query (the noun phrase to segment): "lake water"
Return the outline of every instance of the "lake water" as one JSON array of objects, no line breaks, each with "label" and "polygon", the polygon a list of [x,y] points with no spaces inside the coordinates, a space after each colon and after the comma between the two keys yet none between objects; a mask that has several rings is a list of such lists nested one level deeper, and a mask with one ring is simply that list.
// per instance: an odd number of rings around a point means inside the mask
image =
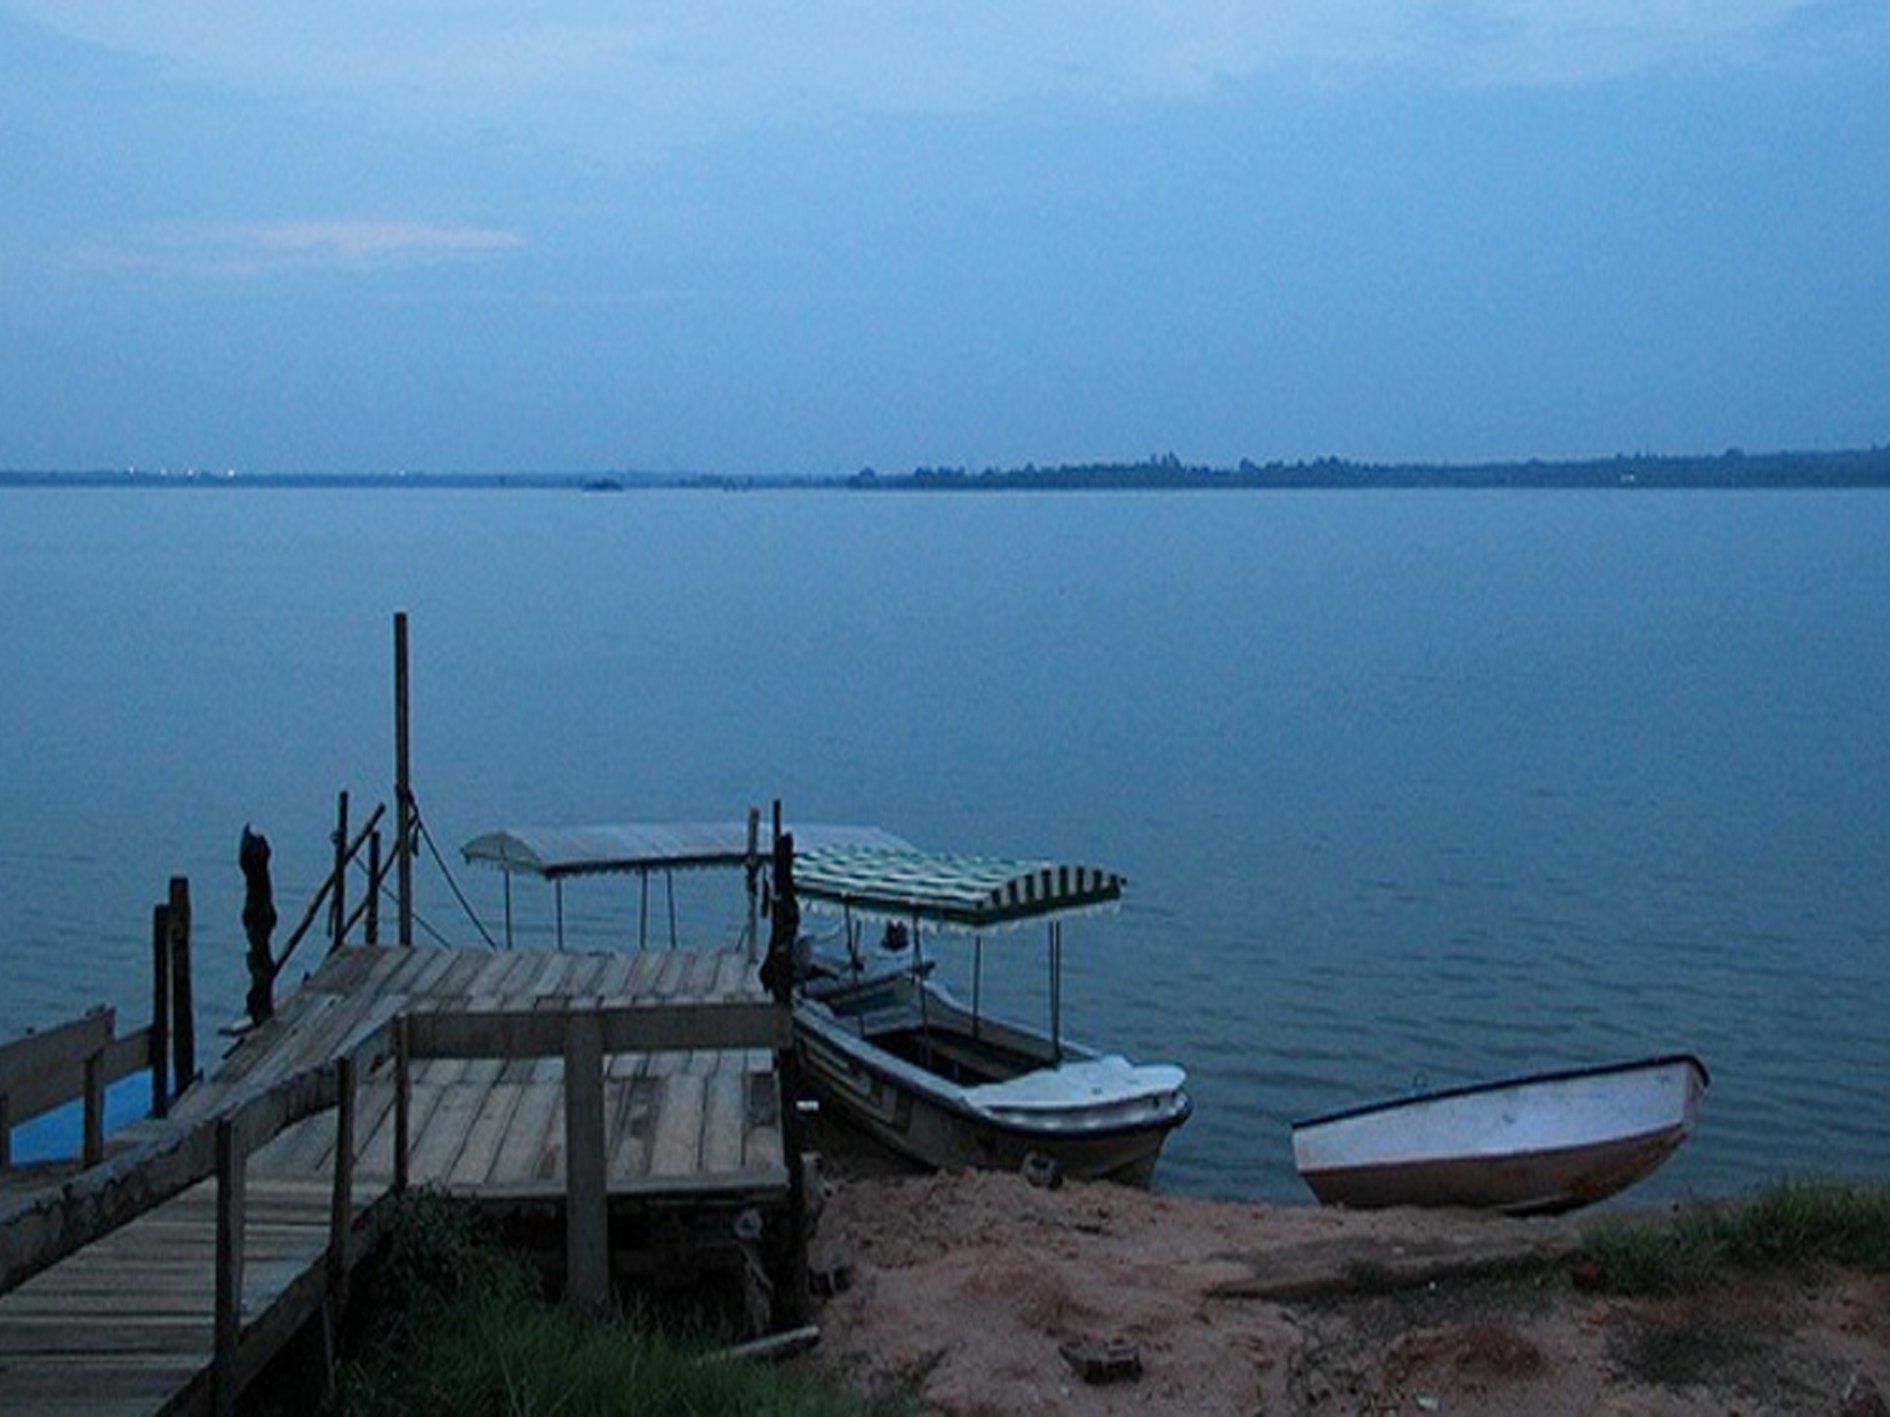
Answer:
[{"label": "lake water", "polygon": [[[326,868],[336,791],[351,789],[357,823],[392,780],[391,613],[412,615],[415,788],[431,831],[492,929],[499,918],[498,878],[457,865],[457,844],[500,825],[732,816],[780,796],[792,819],[875,823],[927,846],[1069,858],[1126,872],[1126,907],[1066,930],[1066,1027],[1073,1036],[1188,1067],[1198,1112],[1164,1154],[1161,1186],[1232,1197],[1297,1200],[1288,1119],[1409,1087],[1673,1050],[1698,1051],[1714,1073],[1700,1133],[1635,1199],[1728,1193],[1785,1170],[1890,1177],[1890,494],[1416,492],[1144,495],[11,491],[0,494],[0,961],[0,1037],[111,1001],[131,1027],[147,1018],[150,911],[173,872],[193,882],[202,1032],[239,1012],[243,984],[237,839],[247,821],[273,840],[282,940]],[[1026,1015],[1043,1008],[1041,945],[1032,933],[987,948],[987,988]],[[635,912],[628,885],[589,883],[566,892],[577,943],[620,940]],[[478,938],[429,861],[420,870],[420,914],[454,943]],[[684,932],[725,936],[742,912],[699,882],[682,893]],[[548,938],[550,895],[521,886],[516,909],[531,944]]]}]

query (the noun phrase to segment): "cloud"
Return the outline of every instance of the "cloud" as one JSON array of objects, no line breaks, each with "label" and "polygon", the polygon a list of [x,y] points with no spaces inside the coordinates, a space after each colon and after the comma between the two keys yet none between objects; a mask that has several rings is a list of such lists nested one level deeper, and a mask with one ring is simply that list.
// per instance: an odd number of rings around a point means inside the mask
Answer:
[{"label": "cloud", "polygon": [[71,253],[66,264],[74,268],[220,277],[248,277],[279,271],[338,269],[359,271],[428,265],[494,256],[526,245],[523,237],[510,231],[467,225],[444,225],[397,219],[281,220],[219,225],[169,225],[120,243],[88,245]]},{"label": "cloud", "polygon": [[271,89],[370,91],[393,99],[477,103],[541,96],[598,95],[652,119],[760,118],[809,101],[892,109],[952,109],[1046,98],[1186,97],[1255,78],[1280,77],[1343,85],[1393,76],[1452,84],[1573,84],[1653,72],[1698,72],[1790,64],[1844,52],[1881,51],[1889,24],[1881,0],[1198,0],[1186,6],[1151,5],[1145,0],[1007,0],[948,5],[877,0],[803,0],[793,5],[737,0],[654,0],[634,6],[596,0],[528,8],[489,0],[339,0],[317,7],[258,6],[231,0],[0,0],[0,7],[72,39],[142,56],[185,77]]}]

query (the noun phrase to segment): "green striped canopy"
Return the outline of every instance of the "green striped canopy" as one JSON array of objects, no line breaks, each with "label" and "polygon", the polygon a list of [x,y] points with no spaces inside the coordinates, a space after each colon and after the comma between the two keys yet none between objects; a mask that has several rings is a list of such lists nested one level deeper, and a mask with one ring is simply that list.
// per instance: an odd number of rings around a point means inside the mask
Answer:
[{"label": "green striped canopy", "polygon": [[892,919],[913,920],[976,931],[1106,906],[1120,900],[1124,877],[1098,868],[1041,861],[927,852],[916,850],[832,847],[797,854],[794,869],[796,895],[807,903]]}]

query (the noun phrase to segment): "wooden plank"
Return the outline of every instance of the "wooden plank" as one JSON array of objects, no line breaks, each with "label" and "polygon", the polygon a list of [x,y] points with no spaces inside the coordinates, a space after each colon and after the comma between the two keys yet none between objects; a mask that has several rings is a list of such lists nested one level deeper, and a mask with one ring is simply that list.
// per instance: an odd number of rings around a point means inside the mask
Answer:
[{"label": "wooden plank", "polygon": [[722,1070],[707,1078],[701,1142],[700,1166],[704,1171],[716,1172],[740,1169],[743,1163],[747,1105],[745,1075],[733,1070]]},{"label": "wooden plank", "polygon": [[519,1098],[511,1116],[506,1136],[500,1145],[488,1178],[488,1183],[509,1184],[540,1181],[551,1178],[541,1174],[546,1159],[547,1141],[554,1119],[561,1121],[562,1085],[547,1083],[529,1083],[519,1086]]},{"label": "wooden plank", "polygon": [[624,1182],[647,1175],[662,1081],[646,1071],[620,1085],[612,1131],[614,1136],[610,1166],[613,1190],[621,1189]]},{"label": "wooden plank", "polygon": [[455,997],[472,995],[474,982],[496,956],[492,951],[460,949],[449,952],[455,955],[451,966],[429,991],[425,1002],[429,1004]]},{"label": "wooden plank", "polygon": [[674,1176],[697,1171],[700,1157],[706,1079],[699,1075],[675,1074],[664,1080],[654,1125],[649,1171],[654,1176]]},{"label": "wooden plank", "polygon": [[439,1101],[413,1137],[409,1166],[412,1180],[417,1185],[443,1181],[450,1175],[490,1089],[456,1081],[438,1085]]},{"label": "wooden plank", "polygon": [[667,952],[639,951],[634,957],[635,967],[628,986],[632,998],[638,1000],[652,1000],[657,997],[656,986],[665,963],[669,956]]},{"label": "wooden plank", "polygon": [[450,1187],[483,1185],[491,1175],[523,1092],[522,1086],[497,1083],[496,1079],[481,1091],[479,1106],[470,1123],[459,1154],[452,1162],[444,1181]]}]

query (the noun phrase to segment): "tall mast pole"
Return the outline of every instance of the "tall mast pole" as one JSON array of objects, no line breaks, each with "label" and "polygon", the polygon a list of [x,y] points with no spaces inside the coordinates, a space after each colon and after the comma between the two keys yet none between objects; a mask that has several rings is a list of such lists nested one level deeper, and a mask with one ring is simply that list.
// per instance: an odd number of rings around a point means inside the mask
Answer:
[{"label": "tall mast pole", "polygon": [[414,816],[411,792],[408,643],[408,619],[405,611],[396,611],[394,624],[395,676],[395,791],[397,802],[397,882],[399,913],[398,940],[401,946],[413,946],[413,912],[412,891]]}]

